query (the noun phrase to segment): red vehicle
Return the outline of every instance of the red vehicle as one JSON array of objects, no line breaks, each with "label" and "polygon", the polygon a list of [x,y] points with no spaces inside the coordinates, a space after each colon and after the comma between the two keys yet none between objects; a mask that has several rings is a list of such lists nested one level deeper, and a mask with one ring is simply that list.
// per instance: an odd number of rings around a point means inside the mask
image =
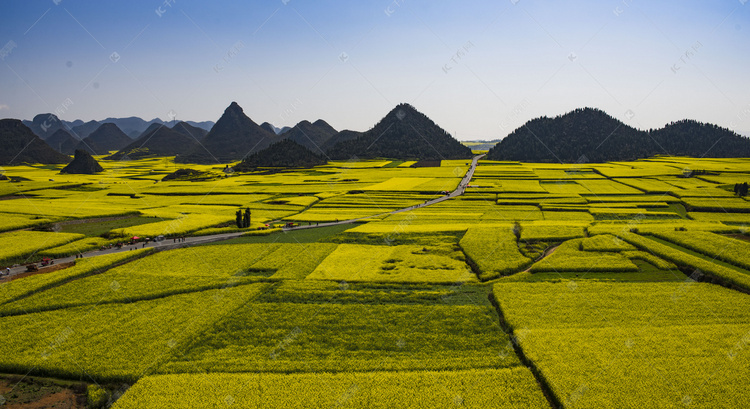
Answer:
[{"label": "red vehicle", "polygon": [[54,260],[44,257],[41,262],[41,266],[45,266],[49,265],[54,264]]}]

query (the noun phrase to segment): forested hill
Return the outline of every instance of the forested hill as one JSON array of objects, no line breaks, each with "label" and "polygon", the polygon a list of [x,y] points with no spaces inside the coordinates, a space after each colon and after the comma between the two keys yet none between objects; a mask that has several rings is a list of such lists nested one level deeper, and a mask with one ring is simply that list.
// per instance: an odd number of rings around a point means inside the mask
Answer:
[{"label": "forested hill", "polygon": [[712,124],[707,124],[692,120],[683,120],[671,123],[660,129],[651,131],[652,140],[658,144],[657,148],[661,148],[669,154],[676,156],[712,157],[720,158],[741,157],[750,157],[750,138],[744,137],[728,129]]},{"label": "forested hill", "polygon": [[23,163],[62,164],[70,162],[71,158],[56,151],[48,145],[36,135],[25,125],[20,120],[10,119],[2,119],[0,122],[0,165],[19,165]]},{"label": "forested hill", "polygon": [[281,135],[281,137],[291,140],[305,147],[318,154],[323,154],[321,147],[338,132],[326,122],[322,120],[318,120],[313,123],[305,120],[300,122],[290,129]]},{"label": "forested hill", "polygon": [[544,117],[531,120],[514,131],[489,151],[486,159],[495,160],[508,160],[530,162],[561,162],[565,163],[588,162],[625,161],[659,155],[675,155],[702,157],[750,157],[750,139],[741,136],[727,129],[694,121],[682,121],[670,124],[661,129],[644,131],[631,127],[600,110],[591,108],[582,108],[554,118]]},{"label": "forested hill", "polygon": [[247,157],[241,162],[234,166],[234,170],[240,172],[245,172],[254,170],[260,167],[306,168],[326,164],[325,158],[316,154],[306,147],[298,143],[291,139],[286,139],[277,142],[265,149],[257,152]]},{"label": "forested hill", "polygon": [[387,158],[436,160],[447,159],[466,159],[472,156],[471,149],[464,146],[426,116],[408,104],[400,104],[391,111],[375,126],[354,139],[344,140],[328,148],[327,154],[331,159],[370,158],[383,157]]},{"label": "forested hill", "polygon": [[197,163],[210,164],[231,162],[243,159],[247,155],[261,150],[280,139],[276,135],[262,128],[244,114],[243,110],[236,102],[232,102],[221,117],[202,140],[200,145],[192,149],[187,153],[176,157],[174,162],[183,163]]},{"label": "forested hill", "polygon": [[133,140],[129,137],[113,123],[104,123],[76,146],[76,150],[85,150],[90,153],[96,155],[101,155],[106,154],[110,151],[116,151],[122,148]]}]

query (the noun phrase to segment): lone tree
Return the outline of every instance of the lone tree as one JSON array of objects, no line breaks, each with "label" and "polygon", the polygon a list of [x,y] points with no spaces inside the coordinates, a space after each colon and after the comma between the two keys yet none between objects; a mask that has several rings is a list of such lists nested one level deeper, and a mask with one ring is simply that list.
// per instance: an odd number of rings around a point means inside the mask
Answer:
[{"label": "lone tree", "polygon": [[516,236],[517,240],[520,240],[522,231],[522,227],[518,221],[514,222],[512,229],[513,234]]},{"label": "lone tree", "polygon": [[739,183],[734,185],[734,191],[739,197],[743,197],[747,196],[748,192],[748,183],[746,182],[741,184]]},{"label": "lone tree", "polygon": [[238,228],[243,228],[243,217],[242,212],[239,208],[236,212],[236,224]]},{"label": "lone tree", "polygon": [[243,227],[248,228],[250,227],[251,223],[251,213],[249,207],[245,209],[245,210],[243,218]]}]

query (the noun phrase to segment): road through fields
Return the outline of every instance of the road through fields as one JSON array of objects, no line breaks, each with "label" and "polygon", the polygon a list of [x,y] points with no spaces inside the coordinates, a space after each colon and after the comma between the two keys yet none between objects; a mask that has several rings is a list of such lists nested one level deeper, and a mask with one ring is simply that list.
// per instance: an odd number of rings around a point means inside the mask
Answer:
[{"label": "road through fields", "polygon": [[[193,237],[187,237],[175,241],[171,238],[160,242],[140,243],[130,246],[124,246],[119,249],[95,250],[83,253],[83,257],[91,257],[128,251],[144,248],[153,248],[160,251],[238,238],[247,232],[230,233]],[[463,195],[476,169],[479,160],[486,155],[482,154],[474,157],[468,170],[455,190],[450,193],[418,205],[394,211],[361,218],[314,224],[284,228],[284,231],[318,228],[322,227],[349,224],[375,217],[390,214],[396,214],[436,204]],[[11,267],[10,277],[3,277],[0,282],[6,281],[26,272],[26,266]],[[54,259],[55,265],[75,261],[75,256]]]}]

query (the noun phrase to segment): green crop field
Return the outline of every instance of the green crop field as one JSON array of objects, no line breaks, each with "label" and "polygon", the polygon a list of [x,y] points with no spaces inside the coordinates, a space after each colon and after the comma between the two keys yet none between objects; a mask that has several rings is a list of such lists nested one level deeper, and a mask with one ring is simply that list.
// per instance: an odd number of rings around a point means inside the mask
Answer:
[{"label": "green crop field", "polygon": [[472,274],[464,260],[463,254],[451,246],[433,246],[425,247],[406,245],[391,246],[383,245],[376,246],[347,244],[342,244],[321,263],[306,279],[345,281],[404,282],[427,283],[451,283],[476,281],[476,276]]},{"label": "green crop field", "polygon": [[[544,407],[548,403],[537,387],[530,371],[524,368],[461,371],[377,372],[338,374],[329,373],[290,375],[264,374],[226,374],[166,375],[146,377],[116,404],[117,409],[144,408],[176,408],[221,407],[237,403],[256,402],[263,407],[294,408],[327,408],[338,407],[363,408],[384,408],[403,407],[427,409],[461,407],[474,408],[503,407],[524,409]],[[195,395],[196,390],[206,392]]]},{"label": "green crop field", "polygon": [[[732,184],[750,181],[750,168],[744,160],[660,157],[630,162],[568,165],[481,161],[464,194],[448,198],[468,170],[467,160],[445,160],[435,167],[410,167],[417,162],[386,159],[338,161],[308,169],[223,174],[223,166],[187,165],[215,176],[198,182],[160,180],[174,169],[170,158],[100,162],[106,171],[94,176],[60,175],[58,167],[27,165],[2,168],[11,179],[0,183],[0,266],[13,270],[13,278],[0,278],[0,372],[10,375],[39,376],[97,384],[113,397],[113,408],[273,407],[586,408],[615,407],[742,407],[746,402],[750,344],[750,201],[733,193]],[[237,224],[237,211],[250,213],[250,225]],[[55,258],[51,269],[40,264],[43,258]],[[683,169],[706,170],[688,178]],[[24,272],[32,262],[40,270]]]},{"label": "green crop field", "polygon": [[571,281],[556,283],[529,283],[495,284],[494,293],[508,326],[512,328],[519,347],[534,365],[553,394],[556,402],[564,407],[591,408],[611,407],[614,401],[618,407],[714,407],[731,408],[741,406],[748,398],[748,392],[742,385],[749,375],[750,357],[747,353],[750,299],[744,294],[710,284],[690,282],[674,283],[605,283]]},{"label": "green crop field", "polygon": [[618,252],[622,249],[628,248],[615,241],[615,237],[611,236],[612,244],[607,243],[608,238],[601,239],[602,235],[591,238],[569,240],[557,247],[554,253],[534,264],[531,268],[531,272],[601,272],[638,271],[638,267],[627,258]]},{"label": "green crop field", "polygon": [[517,239],[510,226],[503,228],[486,228],[478,227],[469,229],[459,243],[467,256],[479,271],[478,276],[482,280],[495,278],[505,274],[511,274],[518,271],[523,267],[531,264],[532,260],[522,254],[518,247]]}]

